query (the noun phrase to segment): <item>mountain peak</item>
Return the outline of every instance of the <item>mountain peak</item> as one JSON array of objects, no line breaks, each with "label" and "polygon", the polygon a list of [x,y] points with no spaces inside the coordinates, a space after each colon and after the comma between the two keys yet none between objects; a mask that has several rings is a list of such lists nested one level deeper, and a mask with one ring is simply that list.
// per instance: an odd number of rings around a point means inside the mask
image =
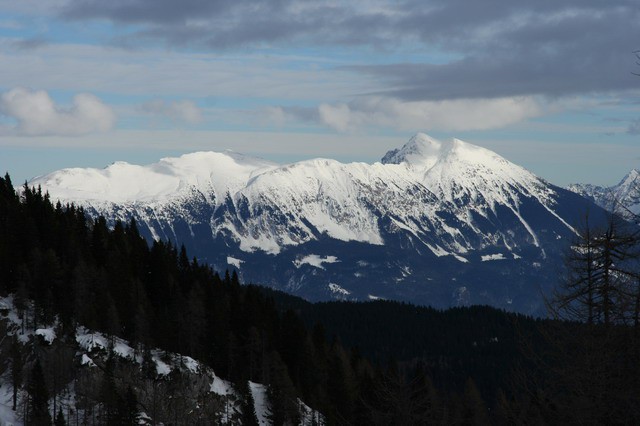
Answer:
[{"label": "mountain peak", "polygon": [[640,171],[637,170],[639,169],[634,168],[623,178],[619,185],[630,184],[634,183],[634,182],[640,178]]},{"label": "mountain peak", "polygon": [[437,163],[442,161],[449,163],[460,161],[471,164],[480,163],[487,164],[496,163],[507,163],[504,159],[494,152],[478,146],[453,138],[446,141],[440,141],[430,136],[423,133],[417,133],[402,147],[387,152],[381,161],[384,164],[398,164],[405,163],[427,169],[431,168]]},{"label": "mountain peak", "polygon": [[453,142],[444,143],[424,133],[417,133],[404,145],[400,148],[388,151],[381,161],[384,164],[396,164],[407,163],[411,164],[432,166],[441,155],[442,151],[446,151],[448,147]]}]

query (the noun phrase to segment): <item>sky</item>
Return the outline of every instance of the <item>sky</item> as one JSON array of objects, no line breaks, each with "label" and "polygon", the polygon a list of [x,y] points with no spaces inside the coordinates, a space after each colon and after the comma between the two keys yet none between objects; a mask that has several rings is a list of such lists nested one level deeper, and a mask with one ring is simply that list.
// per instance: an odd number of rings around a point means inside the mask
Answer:
[{"label": "sky", "polygon": [[557,185],[579,182],[614,185],[632,168],[640,168],[640,74],[640,5],[637,0],[356,0],[352,1],[248,0],[0,0],[0,172],[9,172],[15,184],[65,167],[103,167],[117,160],[146,165],[162,158],[195,151],[228,149],[284,163],[317,157],[373,163],[420,131],[442,140],[454,137],[492,150]]}]

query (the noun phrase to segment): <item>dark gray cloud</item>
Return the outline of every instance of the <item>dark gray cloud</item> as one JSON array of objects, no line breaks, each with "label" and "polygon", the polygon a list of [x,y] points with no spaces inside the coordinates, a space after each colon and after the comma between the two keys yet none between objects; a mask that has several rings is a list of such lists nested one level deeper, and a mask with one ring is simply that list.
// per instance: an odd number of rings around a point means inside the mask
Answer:
[{"label": "dark gray cloud", "polygon": [[633,51],[640,49],[640,9],[636,0],[535,0],[429,0],[331,2],[288,0],[248,0],[235,2],[203,0],[71,0],[62,11],[66,19],[106,19],[118,24],[133,25],[134,37],[161,41],[175,45],[193,45],[214,50],[265,45],[309,47],[321,45],[391,49],[404,49],[422,54],[438,50],[458,58],[446,64],[412,63],[354,66],[350,70],[374,76],[384,89],[375,94],[406,100],[432,100],[462,98],[488,98],[525,95],[557,96],[629,90],[640,87],[639,79],[630,74],[638,69]]},{"label": "dark gray cloud", "polygon": [[[640,17],[636,8],[623,3],[598,10],[593,8],[564,8],[565,2],[557,2],[563,5],[562,9],[545,9],[543,2],[534,10],[516,9],[511,14],[499,13],[500,19],[470,21],[468,15],[462,18],[467,26],[455,24],[450,28],[439,27],[442,31],[436,37],[425,31],[423,37],[461,54],[461,59],[440,65],[413,63],[352,67],[352,69],[379,77],[386,83],[384,94],[406,100],[436,100],[440,99],[536,95],[555,96],[640,89],[640,80],[631,75],[637,68],[633,51],[640,42]],[[473,12],[483,16],[482,10],[474,10]]]},{"label": "dark gray cloud", "polygon": [[408,101],[454,99],[459,98],[485,98],[534,95],[544,95],[549,97],[639,89],[640,81],[632,75],[628,52],[612,51],[576,57],[561,53],[542,57],[537,55],[501,57],[497,56],[472,56],[443,65],[417,64],[410,63],[400,64],[350,67],[354,70],[376,76],[385,81],[387,89],[373,94],[392,96]]}]

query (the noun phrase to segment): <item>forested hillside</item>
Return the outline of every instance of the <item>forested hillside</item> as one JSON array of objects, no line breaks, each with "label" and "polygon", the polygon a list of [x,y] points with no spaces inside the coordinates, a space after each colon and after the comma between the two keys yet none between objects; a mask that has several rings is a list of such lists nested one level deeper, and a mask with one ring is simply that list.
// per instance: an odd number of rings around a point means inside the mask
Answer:
[{"label": "forested hillside", "polygon": [[[27,424],[47,424],[55,417],[56,425],[78,420],[71,409],[60,411],[61,391],[74,382],[77,389],[101,389],[83,394],[83,411],[93,413],[89,424],[134,424],[144,411],[149,423],[208,424],[206,418],[232,423],[257,424],[252,393],[258,383],[264,384],[271,424],[323,423],[332,424],[458,424],[569,423],[577,419],[634,423],[638,418],[638,325],[538,321],[482,306],[444,311],[391,302],[313,304],[252,285],[240,285],[236,273],[219,274],[189,257],[185,250],[160,241],[146,242],[138,233],[135,221],[108,228],[104,219],[87,220],[82,210],[70,205],[53,205],[41,190],[27,187],[18,195],[8,175],[0,181],[0,296],[10,296],[19,326],[11,328],[5,318],[0,339],[0,385],[16,389],[16,402]],[[222,382],[194,385],[218,376],[233,385],[238,402],[234,417],[214,391]],[[85,336],[98,331],[106,343],[95,346],[87,345]],[[178,403],[174,395],[190,395],[191,402],[210,411],[196,413],[186,400]],[[178,359],[178,367],[162,372],[162,362]],[[302,401],[321,414],[305,417]],[[131,361],[112,356],[130,347]],[[165,406],[166,410],[150,410],[150,388],[156,405]],[[83,357],[88,353],[97,369],[86,371],[92,364]],[[201,367],[186,370],[192,359]]]}]

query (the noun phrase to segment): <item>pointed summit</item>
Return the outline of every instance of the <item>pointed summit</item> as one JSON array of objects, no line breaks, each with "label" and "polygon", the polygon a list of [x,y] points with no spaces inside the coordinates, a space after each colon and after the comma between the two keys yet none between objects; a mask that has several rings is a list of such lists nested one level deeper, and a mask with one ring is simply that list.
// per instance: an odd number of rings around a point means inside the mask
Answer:
[{"label": "pointed summit", "polygon": [[451,145],[442,142],[423,133],[417,133],[402,147],[387,152],[381,161],[384,164],[397,164],[406,163],[418,165],[425,165],[429,167],[433,165],[441,155],[443,150],[447,150],[445,145]]},{"label": "pointed summit", "polygon": [[618,185],[618,187],[640,186],[640,172],[636,169],[634,168],[624,177]]},{"label": "pointed summit", "polygon": [[446,141],[440,141],[423,133],[417,133],[401,148],[388,151],[381,161],[384,164],[398,164],[405,163],[419,168],[430,169],[438,164],[449,165],[458,163],[473,164],[481,164],[486,167],[501,169],[505,167],[515,166],[493,151],[453,138]]}]

